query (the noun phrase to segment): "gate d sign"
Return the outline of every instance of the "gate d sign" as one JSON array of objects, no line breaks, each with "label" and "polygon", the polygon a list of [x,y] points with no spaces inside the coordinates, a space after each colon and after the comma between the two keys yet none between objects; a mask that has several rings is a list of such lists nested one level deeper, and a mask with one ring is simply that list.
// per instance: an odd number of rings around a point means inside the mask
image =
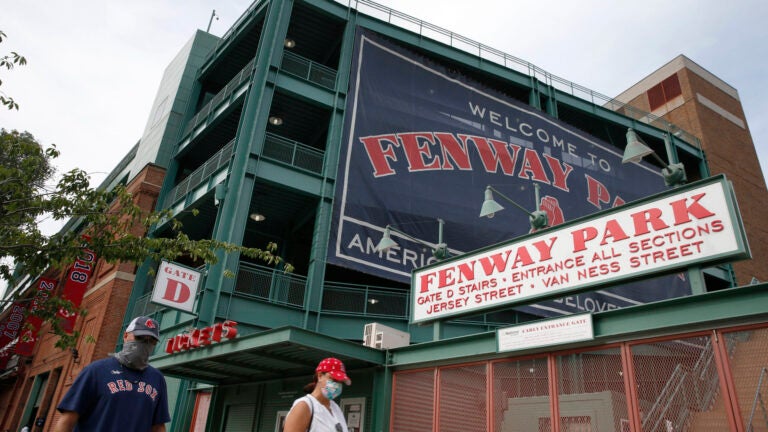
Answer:
[{"label": "gate d sign", "polygon": [[158,269],[152,296],[152,302],[188,312],[192,312],[198,285],[202,273],[173,263],[162,261]]}]

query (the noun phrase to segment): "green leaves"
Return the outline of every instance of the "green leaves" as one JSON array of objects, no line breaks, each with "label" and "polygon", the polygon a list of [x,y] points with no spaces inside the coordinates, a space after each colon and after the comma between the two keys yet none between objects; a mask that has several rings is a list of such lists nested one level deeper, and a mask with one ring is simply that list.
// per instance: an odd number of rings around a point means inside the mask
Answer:
[{"label": "green leaves", "polygon": [[[21,66],[26,65],[27,61],[26,58],[16,52],[12,51],[10,54],[0,57],[0,68],[4,68],[7,70],[11,70],[16,66]],[[12,97],[6,95],[4,92],[0,91],[0,103],[10,110],[14,109],[18,110],[19,106]],[[6,34],[0,30],[0,43],[2,43],[4,38],[6,38]],[[0,86],[4,83],[0,80]]]},{"label": "green leaves", "polygon": [[[268,243],[264,249],[246,247],[210,239],[191,239],[184,231],[181,222],[172,218],[170,211],[151,211],[140,206],[138,197],[131,194],[125,186],[119,185],[112,190],[98,190],[91,187],[89,174],[79,168],[63,174],[55,184],[51,184],[54,175],[53,160],[60,155],[55,145],[45,148],[29,133],[0,129],[0,277],[12,283],[14,274],[38,275],[67,269],[82,254],[83,234],[90,236],[88,247],[100,259],[111,263],[124,262],[141,263],[148,259],[154,261],[166,260],[200,264],[215,264],[221,255],[234,253],[275,266],[281,266],[285,272],[293,272],[293,267],[276,254],[278,249],[276,242]],[[52,331],[61,337],[57,346],[64,348],[74,346],[78,336],[66,334],[59,325],[55,312],[62,308],[71,310],[66,301],[54,296],[46,304],[42,318],[49,323]],[[52,235],[45,235],[38,224],[45,218],[69,221],[68,228]],[[164,237],[151,237],[146,235],[154,224],[169,220],[172,231]],[[235,276],[232,270],[226,268],[223,273],[231,278]]]}]

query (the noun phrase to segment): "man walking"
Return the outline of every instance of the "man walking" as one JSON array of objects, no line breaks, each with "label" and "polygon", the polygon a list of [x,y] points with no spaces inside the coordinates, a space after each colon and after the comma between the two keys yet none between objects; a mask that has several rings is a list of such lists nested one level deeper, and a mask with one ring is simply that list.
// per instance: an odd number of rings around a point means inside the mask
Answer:
[{"label": "man walking", "polygon": [[55,427],[54,432],[88,432],[92,431],[165,432],[165,423],[170,421],[167,399],[166,383],[162,373],[148,364],[148,359],[159,339],[159,330],[157,322],[151,318],[142,316],[132,320],[123,336],[123,350],[107,358],[93,362],[82,370],[57,408],[62,413]]}]

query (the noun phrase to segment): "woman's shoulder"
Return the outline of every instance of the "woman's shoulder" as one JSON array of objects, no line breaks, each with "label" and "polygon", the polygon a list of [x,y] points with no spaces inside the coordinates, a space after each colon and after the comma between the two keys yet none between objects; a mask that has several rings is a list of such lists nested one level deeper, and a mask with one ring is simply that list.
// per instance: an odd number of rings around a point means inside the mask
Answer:
[{"label": "woman's shoulder", "polygon": [[308,405],[312,410],[315,403],[319,403],[309,394],[308,394],[294,400],[293,405],[291,406],[295,406],[298,404],[303,403],[307,405]]}]

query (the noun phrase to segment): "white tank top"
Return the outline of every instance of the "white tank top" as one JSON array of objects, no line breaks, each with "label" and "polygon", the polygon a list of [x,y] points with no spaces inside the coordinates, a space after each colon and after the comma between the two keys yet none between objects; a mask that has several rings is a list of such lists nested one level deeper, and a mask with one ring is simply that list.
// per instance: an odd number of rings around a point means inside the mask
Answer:
[{"label": "white tank top", "polygon": [[312,418],[310,432],[337,432],[336,423],[341,425],[341,432],[348,432],[348,430],[345,419],[340,407],[331,399],[330,404],[331,412],[311,395],[307,395],[294,401],[293,406],[299,403],[303,403],[308,404],[312,413]]}]

